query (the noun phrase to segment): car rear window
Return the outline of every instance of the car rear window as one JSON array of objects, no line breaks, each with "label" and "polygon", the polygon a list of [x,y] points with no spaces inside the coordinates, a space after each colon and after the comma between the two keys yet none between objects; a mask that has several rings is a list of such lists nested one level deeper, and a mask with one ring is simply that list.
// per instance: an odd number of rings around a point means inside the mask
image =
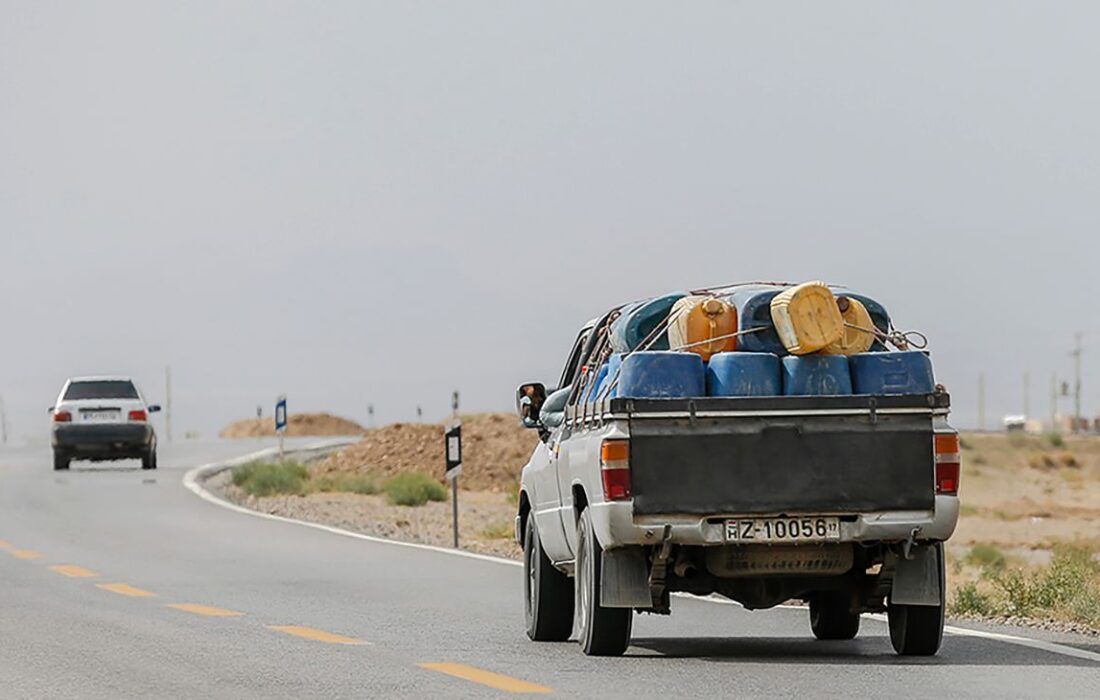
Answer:
[{"label": "car rear window", "polygon": [[139,399],[139,394],[131,381],[106,380],[104,381],[86,381],[74,382],[70,384],[64,396],[64,400],[103,399]]}]

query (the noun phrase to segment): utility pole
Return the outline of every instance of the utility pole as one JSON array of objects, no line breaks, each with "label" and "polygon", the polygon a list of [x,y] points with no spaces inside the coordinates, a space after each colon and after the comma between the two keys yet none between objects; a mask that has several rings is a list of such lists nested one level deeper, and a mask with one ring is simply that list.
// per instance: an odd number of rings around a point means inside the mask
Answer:
[{"label": "utility pole", "polygon": [[167,441],[172,443],[172,421],[171,423],[172,409],[171,378],[171,371],[170,366],[165,366],[165,425]]},{"label": "utility pole", "polygon": [[1070,354],[1074,359],[1075,384],[1074,389],[1074,416],[1072,433],[1079,433],[1081,417],[1081,394],[1082,390],[1081,369],[1081,357],[1083,352],[1082,343],[1082,334],[1079,332],[1075,334],[1075,348]]},{"label": "utility pole", "polygon": [[984,432],[985,428],[985,380],[984,373],[980,373],[978,380],[978,425],[979,431]]},{"label": "utility pole", "polygon": [[373,404],[368,404],[367,410],[368,416],[368,423],[367,427],[370,428],[374,427],[374,408]]},{"label": "utility pole", "polygon": [[1025,371],[1024,378],[1024,418],[1030,420],[1031,416],[1030,407],[1030,374]]},{"label": "utility pole", "polygon": [[1056,374],[1052,373],[1050,385],[1050,429],[1052,433],[1058,433],[1057,418],[1057,383]]}]

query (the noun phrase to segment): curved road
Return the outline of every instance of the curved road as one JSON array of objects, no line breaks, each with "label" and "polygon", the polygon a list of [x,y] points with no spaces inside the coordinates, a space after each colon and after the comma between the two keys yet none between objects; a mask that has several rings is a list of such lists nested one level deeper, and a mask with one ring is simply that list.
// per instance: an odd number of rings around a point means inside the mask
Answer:
[{"label": "curved road", "polygon": [[44,448],[0,451],[0,690],[3,697],[153,698],[158,697],[250,698],[487,697],[524,690],[588,697],[688,696],[1065,697],[1100,697],[1100,639],[1049,636],[1009,629],[950,633],[938,658],[904,659],[893,656],[882,620],[865,619],[861,636],[852,642],[823,643],[812,640],[805,611],[790,608],[750,614],[733,605],[677,598],[670,618],[638,616],[634,643],[625,659],[585,659],[573,643],[533,645],[522,634],[521,569],[510,564],[347,537],[234,512],[198,498],[180,483],[187,468],[252,452],[259,442],[163,445],[160,470],[146,473],[127,464],[100,466],[78,463],[70,473],[54,473]]}]

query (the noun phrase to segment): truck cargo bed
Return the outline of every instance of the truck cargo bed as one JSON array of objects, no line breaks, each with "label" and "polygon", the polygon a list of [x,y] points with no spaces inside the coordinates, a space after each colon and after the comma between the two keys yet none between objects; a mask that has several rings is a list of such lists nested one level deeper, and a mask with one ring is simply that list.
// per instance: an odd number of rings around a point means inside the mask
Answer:
[{"label": "truck cargo bed", "polygon": [[613,399],[608,406],[610,413],[629,418],[631,447],[631,476],[635,515],[681,514],[714,514],[861,513],[894,510],[931,510],[934,505],[934,456],[933,413],[949,406],[946,393],[911,396],[866,396],[670,399]]}]

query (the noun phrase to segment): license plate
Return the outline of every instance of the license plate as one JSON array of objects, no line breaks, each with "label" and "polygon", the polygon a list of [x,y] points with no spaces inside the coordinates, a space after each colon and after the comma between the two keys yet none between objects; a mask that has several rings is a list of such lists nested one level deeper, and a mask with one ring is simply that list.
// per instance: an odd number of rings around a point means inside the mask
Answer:
[{"label": "license plate", "polygon": [[102,422],[117,421],[120,415],[120,412],[116,410],[107,410],[105,411],[88,411],[83,413],[83,416],[86,421],[93,422]]},{"label": "license plate", "polygon": [[742,543],[809,542],[817,542],[839,540],[840,536],[839,517],[810,516],[804,517],[767,518],[726,520],[726,541]]}]

